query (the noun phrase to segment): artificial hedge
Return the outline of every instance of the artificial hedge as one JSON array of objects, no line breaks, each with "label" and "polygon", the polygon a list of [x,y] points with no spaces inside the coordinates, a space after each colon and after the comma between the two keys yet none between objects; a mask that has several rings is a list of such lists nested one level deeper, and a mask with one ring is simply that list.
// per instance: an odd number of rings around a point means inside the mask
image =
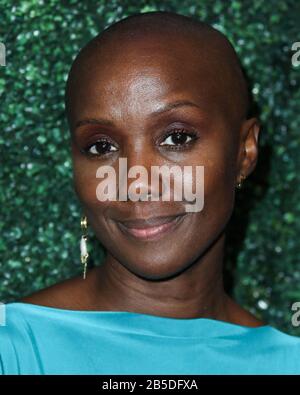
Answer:
[{"label": "artificial hedge", "polygon": [[[73,59],[81,47],[107,25],[126,16],[139,12],[166,10],[194,16],[210,23],[228,36],[238,52],[252,84],[252,92],[259,109],[263,127],[260,137],[260,154],[257,167],[237,196],[235,209],[228,231],[228,242],[226,252],[226,275],[228,289],[240,303],[265,321],[289,333],[299,335],[300,329],[291,325],[292,304],[300,300],[300,223],[299,219],[300,207],[299,164],[300,132],[300,68],[291,65],[292,43],[300,41],[298,0],[282,1],[246,0],[235,1],[201,0],[159,1],[96,1],[20,0],[19,2],[0,0],[0,41],[6,45],[6,67],[0,67],[0,208],[0,301],[8,302],[82,272],[79,256],[80,206],[74,193],[72,181],[72,166],[69,147],[69,133],[64,112],[64,90],[67,74]],[[100,264],[104,253],[92,234],[92,263]]]}]

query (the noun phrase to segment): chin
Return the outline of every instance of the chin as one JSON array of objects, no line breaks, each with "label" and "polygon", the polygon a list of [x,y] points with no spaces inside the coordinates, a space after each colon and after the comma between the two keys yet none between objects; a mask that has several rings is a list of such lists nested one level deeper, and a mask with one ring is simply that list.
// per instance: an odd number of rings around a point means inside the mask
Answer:
[{"label": "chin", "polygon": [[158,259],[157,255],[154,250],[153,253],[147,258],[143,255],[140,260],[136,253],[133,258],[125,260],[123,255],[121,259],[117,259],[125,268],[135,275],[146,280],[159,281],[171,279],[173,277],[175,277],[185,270],[186,266],[183,262],[178,262],[178,254],[176,258],[176,256],[164,257],[164,259]]}]

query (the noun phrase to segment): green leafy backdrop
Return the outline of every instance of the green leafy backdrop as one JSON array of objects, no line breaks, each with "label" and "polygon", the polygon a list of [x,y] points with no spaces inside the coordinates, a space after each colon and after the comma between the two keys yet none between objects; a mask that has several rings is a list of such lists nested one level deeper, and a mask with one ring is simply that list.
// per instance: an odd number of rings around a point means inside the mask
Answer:
[{"label": "green leafy backdrop", "polygon": [[[71,62],[81,47],[107,25],[133,13],[160,10],[166,10],[194,16],[210,23],[227,35],[237,50],[252,83],[252,91],[260,109],[263,128],[260,137],[260,156],[256,170],[245,183],[245,188],[237,195],[236,208],[228,229],[228,242],[226,250],[226,275],[228,289],[242,305],[269,323],[289,333],[300,335],[300,329],[291,325],[292,303],[300,301],[299,230],[300,195],[299,178],[300,118],[299,114],[300,94],[300,68],[291,65],[292,43],[300,40],[298,0],[282,1],[249,0],[239,1],[198,0],[188,1],[88,1],[28,0],[14,1],[0,0],[0,42],[5,43],[7,51],[6,67],[0,67],[0,147],[1,151],[0,182],[0,205],[1,209],[0,228],[0,301],[8,302],[72,276],[81,273],[78,245],[80,234],[80,206],[73,191],[69,136],[64,111],[64,86]],[[93,263],[100,264],[104,253],[92,234]]]}]

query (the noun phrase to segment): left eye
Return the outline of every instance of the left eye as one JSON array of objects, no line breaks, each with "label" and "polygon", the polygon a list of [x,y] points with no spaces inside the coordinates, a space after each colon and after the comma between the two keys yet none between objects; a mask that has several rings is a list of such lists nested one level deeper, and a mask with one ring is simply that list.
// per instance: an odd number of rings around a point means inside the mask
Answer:
[{"label": "left eye", "polygon": [[194,138],[195,140],[195,135],[192,133],[188,133],[183,130],[178,130],[169,134],[160,144],[160,145],[177,146],[181,146],[190,143]]},{"label": "left eye", "polygon": [[95,143],[88,147],[86,150],[90,155],[93,155],[102,156],[118,150],[116,146],[115,146],[110,142],[104,139],[103,140],[99,140]]}]

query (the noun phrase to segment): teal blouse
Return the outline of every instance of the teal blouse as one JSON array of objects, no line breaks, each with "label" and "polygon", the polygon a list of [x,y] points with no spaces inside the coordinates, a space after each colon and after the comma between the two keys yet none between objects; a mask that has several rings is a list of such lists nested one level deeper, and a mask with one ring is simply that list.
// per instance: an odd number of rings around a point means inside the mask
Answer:
[{"label": "teal blouse", "polygon": [[172,318],[132,312],[96,311],[75,311],[18,302],[5,304],[6,322],[0,326],[0,374],[7,374],[127,374],[283,374],[300,374],[300,338],[286,334],[268,325],[254,328],[247,327],[207,318],[194,318],[188,319]]}]

